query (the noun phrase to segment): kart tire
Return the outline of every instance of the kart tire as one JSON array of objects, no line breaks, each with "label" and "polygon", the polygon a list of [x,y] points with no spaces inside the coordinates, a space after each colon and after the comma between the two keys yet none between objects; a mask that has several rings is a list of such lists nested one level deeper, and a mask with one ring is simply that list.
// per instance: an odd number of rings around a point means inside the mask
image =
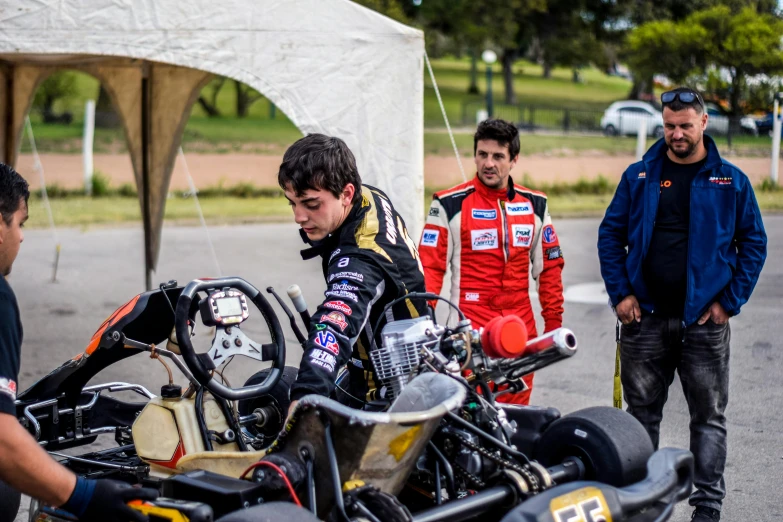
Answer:
[{"label": "kart tire", "polygon": [[536,448],[534,458],[546,467],[559,464],[567,457],[577,457],[584,463],[586,470],[585,480],[594,480],[617,487],[622,487],[639,481],[645,478],[647,473],[646,465],[654,450],[651,440],[643,426],[630,414],[622,410],[610,407],[593,407],[571,413],[552,423],[544,432]]},{"label": "kart tire", "polygon": [[220,518],[215,522],[278,522],[282,521],[289,522],[319,522],[319,519],[311,512],[304,508],[289,502],[270,502],[234,512]]},{"label": "kart tire", "polygon": [[[254,434],[261,435],[271,443],[283,427],[290,404],[289,391],[297,376],[298,368],[286,366],[280,379],[268,394],[256,398],[239,401],[238,406],[239,414],[243,416],[251,414],[256,409],[274,404],[280,416],[276,422],[271,422],[260,429],[254,426],[247,427]],[[253,375],[245,382],[244,386],[256,385],[264,381],[271,369],[264,369]]]}]

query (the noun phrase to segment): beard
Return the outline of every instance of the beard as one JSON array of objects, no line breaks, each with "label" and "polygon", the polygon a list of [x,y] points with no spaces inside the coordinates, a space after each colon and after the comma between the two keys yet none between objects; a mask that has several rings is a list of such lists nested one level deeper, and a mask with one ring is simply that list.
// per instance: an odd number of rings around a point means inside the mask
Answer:
[{"label": "beard", "polygon": [[696,147],[700,143],[701,139],[700,137],[695,143],[685,139],[679,140],[675,143],[683,143],[687,145],[684,149],[674,149],[673,143],[667,142],[667,145],[670,151],[677,157],[681,159],[685,159],[692,155]]}]

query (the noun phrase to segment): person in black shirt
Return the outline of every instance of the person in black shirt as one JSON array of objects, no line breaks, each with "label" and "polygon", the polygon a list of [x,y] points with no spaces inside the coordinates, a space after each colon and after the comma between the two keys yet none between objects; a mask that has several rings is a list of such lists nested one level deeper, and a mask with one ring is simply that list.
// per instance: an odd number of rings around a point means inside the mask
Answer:
[{"label": "person in black shirt", "polygon": [[644,426],[657,449],[667,391],[677,370],[690,413],[690,448],[695,457],[694,490],[689,501],[694,508],[691,520],[699,522],[718,522],[726,488],[723,476],[727,456],[726,409],[728,398],[730,318],[750,297],[766,258],[766,235],[750,181],[740,170],[721,158],[713,140],[704,134],[708,121],[701,95],[690,88],[678,88],[662,94],[664,138],[652,146],[640,161],[627,168],[599,229],[599,254],[602,276],[621,326],[621,379],[629,412]]},{"label": "person in black shirt", "polygon": [[49,505],[56,506],[76,515],[83,521],[146,521],[147,517],[127,506],[126,502],[136,499],[151,500],[157,497],[157,490],[133,488],[124,483],[107,479],[89,480],[78,477],[52,459],[17,420],[15,403],[23,332],[16,298],[6,279],[10,272],[24,238],[22,228],[28,217],[28,204],[29,192],[27,182],[9,166],[0,163],[0,522],[13,521],[18,510],[21,492],[39,499]]},{"label": "person in black shirt", "polygon": [[653,233],[647,256],[644,261],[644,274],[657,314],[678,317],[682,316],[686,295],[686,285],[687,259],[690,223],[689,217],[691,186],[694,179],[704,166],[707,157],[693,163],[677,163],[665,155],[660,184],[659,205]]}]

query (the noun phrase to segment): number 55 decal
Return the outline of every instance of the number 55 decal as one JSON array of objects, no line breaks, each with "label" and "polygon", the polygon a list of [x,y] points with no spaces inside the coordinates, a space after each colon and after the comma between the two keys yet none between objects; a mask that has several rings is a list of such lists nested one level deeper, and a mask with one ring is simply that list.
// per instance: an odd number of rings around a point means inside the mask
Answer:
[{"label": "number 55 decal", "polygon": [[553,499],[550,503],[550,510],[555,522],[613,522],[609,509],[602,492],[598,488],[592,487],[586,487]]}]

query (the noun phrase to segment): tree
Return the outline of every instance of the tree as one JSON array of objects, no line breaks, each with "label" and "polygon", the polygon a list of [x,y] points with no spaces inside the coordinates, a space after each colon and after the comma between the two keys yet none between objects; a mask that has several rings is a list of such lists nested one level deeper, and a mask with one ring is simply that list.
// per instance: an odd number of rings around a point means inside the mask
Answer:
[{"label": "tree", "polygon": [[264,96],[254,89],[236,80],[233,81],[235,86],[236,96],[236,117],[243,118],[247,116],[250,106]]},{"label": "tree", "polygon": [[771,75],[783,72],[783,21],[773,15],[759,12],[752,7],[746,7],[734,14],[728,6],[719,6],[711,9],[696,13],[687,19],[685,23],[697,24],[705,29],[707,37],[701,42],[707,63],[728,72],[730,88],[729,97],[731,113],[736,121],[742,114],[740,102],[747,87],[747,77],[763,74]]},{"label": "tree", "polygon": [[[76,92],[76,77],[74,72],[70,71],[59,71],[52,74],[42,82],[36,91],[33,101],[32,107],[40,112],[44,122],[60,121],[64,115],[57,116],[54,111],[54,106],[57,101],[62,100],[74,95]],[[71,122],[68,117],[66,123]]]},{"label": "tree", "polygon": [[400,0],[352,0],[356,3],[376,11],[388,17],[405,24],[409,23],[409,19],[404,9],[403,4]]},{"label": "tree", "polygon": [[[677,0],[617,0],[618,7],[625,11],[625,25],[637,28],[647,23],[661,21],[670,21],[676,23],[683,21],[695,12],[702,11],[718,6],[726,6],[735,14],[744,8],[749,7],[760,14],[776,15],[777,9],[777,0],[691,0],[687,1]],[[642,68],[648,70],[638,70],[631,66],[634,78],[633,85],[628,96],[631,99],[638,99],[644,95],[652,95],[653,87],[653,75],[649,73],[649,68]],[[627,47],[621,50],[621,56],[630,61],[629,56],[630,51]]]},{"label": "tree", "polygon": [[[511,0],[503,3],[507,11],[508,19],[502,23],[506,26],[506,30],[497,31],[500,36],[496,43],[502,49],[501,58],[506,104],[517,104],[517,99],[513,87],[513,64],[520,54],[530,46],[535,34],[532,15],[536,13],[545,12],[547,8],[547,0]],[[499,6],[501,14],[504,7]]]},{"label": "tree", "polygon": [[99,91],[95,108],[95,126],[99,128],[117,128],[121,126],[122,122],[120,117],[116,111],[108,92],[102,84],[99,89]]},{"label": "tree", "polygon": [[432,44],[446,38],[451,42],[454,52],[459,55],[466,50],[471,60],[468,93],[473,94],[479,94],[478,79],[478,63],[481,53],[490,43],[493,28],[481,23],[476,16],[482,9],[484,3],[480,1],[475,2],[466,0],[425,0],[416,10],[413,14],[413,20],[425,29],[427,37],[428,51],[437,51]]},{"label": "tree", "polygon": [[755,6],[747,6],[733,13],[731,6],[722,5],[692,13],[681,22],[665,21],[644,24],[632,31],[628,36],[629,62],[634,69],[642,74],[663,73],[677,83],[683,83],[694,74],[706,75],[710,87],[720,89],[720,76],[725,76],[732,120],[735,127],[742,112],[741,101],[748,90],[748,78],[757,75],[773,75],[783,72],[783,21],[774,15],[759,11]]},{"label": "tree", "polygon": [[702,26],[679,23],[668,20],[650,22],[642,25],[628,34],[627,51],[627,61],[634,73],[644,78],[651,78],[656,74],[664,74],[676,83],[683,83],[690,75],[706,66],[705,57],[702,51],[700,41],[707,38],[707,31]]},{"label": "tree", "polygon": [[220,77],[213,78],[208,85],[204,87],[197,101],[202,108],[207,114],[208,117],[220,117],[221,115],[217,105],[217,98],[226,81],[226,77],[218,76]]},{"label": "tree", "polygon": [[[525,50],[532,40],[533,32],[529,15],[534,10],[546,9],[546,0],[423,0],[414,15],[414,20],[426,30],[428,46],[441,35],[451,39],[457,48],[467,49],[473,56],[478,57],[484,49],[492,49],[498,51],[503,71],[503,81],[506,103],[515,105],[516,101],[513,85],[513,74],[512,65],[521,52]],[[474,68],[471,73],[472,78],[477,75]]]},{"label": "tree", "polygon": [[578,69],[601,58],[604,53],[599,38],[599,34],[591,22],[595,18],[595,14],[589,12],[588,3],[583,0],[548,0],[547,10],[533,13],[532,18],[537,41],[538,57],[543,67],[542,76],[548,79],[554,66],[563,66]]}]

